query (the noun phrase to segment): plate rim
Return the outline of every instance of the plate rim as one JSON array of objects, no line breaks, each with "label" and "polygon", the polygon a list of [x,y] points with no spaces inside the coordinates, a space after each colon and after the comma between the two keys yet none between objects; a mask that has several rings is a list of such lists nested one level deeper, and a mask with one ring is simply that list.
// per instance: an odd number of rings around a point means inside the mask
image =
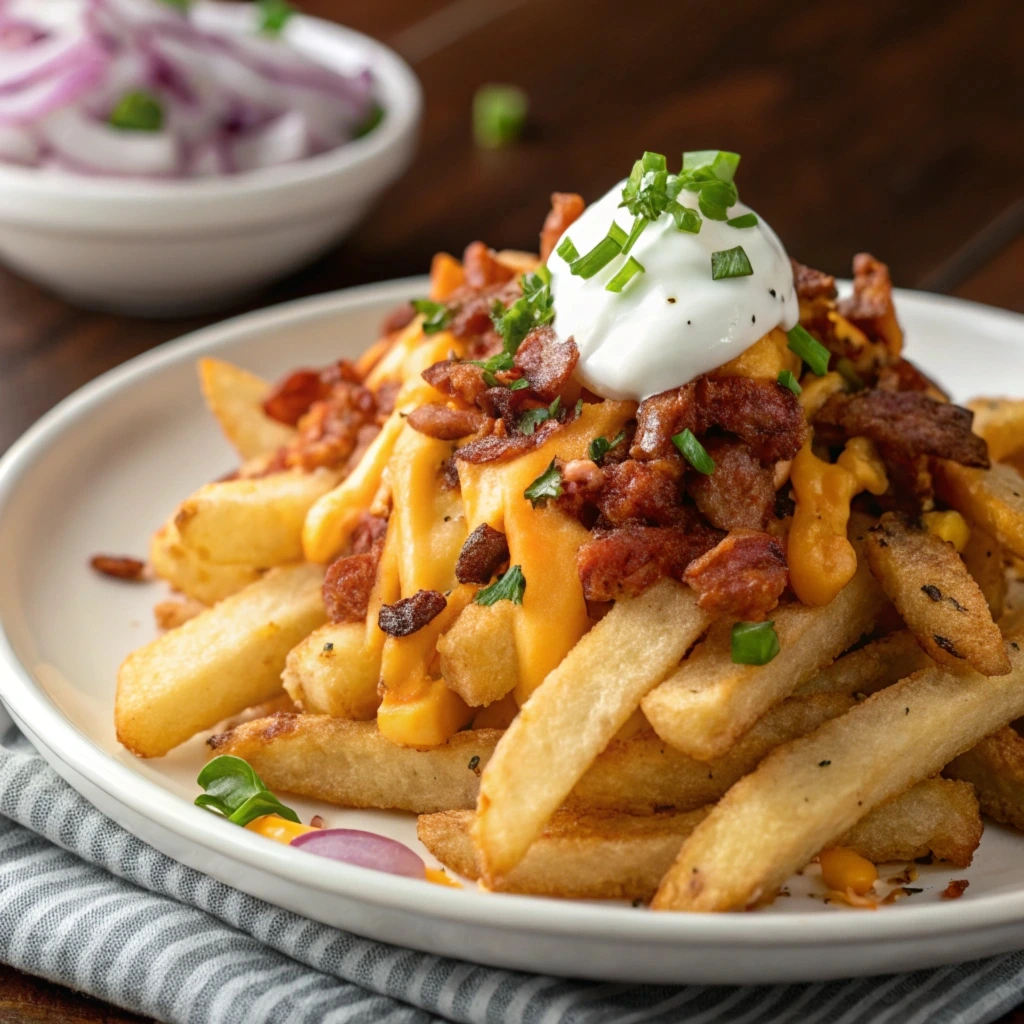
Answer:
[{"label": "plate rim", "polygon": [[[695,942],[736,949],[900,941],[928,936],[961,934],[1024,921],[1024,890],[983,895],[963,904],[927,904],[883,915],[803,913],[738,915],[703,913],[673,914],[637,913],[630,908],[519,895],[452,890],[318,858],[313,872],[308,857],[239,829],[231,829],[151,779],[143,777],[102,749],[57,708],[14,653],[4,622],[0,618],[0,695],[15,717],[48,740],[42,754],[48,761],[55,757],[131,811],[216,854],[279,877],[298,886],[372,906],[472,926],[569,936],[584,933],[592,939],[680,946]],[[169,341],[110,370],[72,393],[39,419],[0,459],[0,519],[4,516],[21,480],[39,458],[67,437],[68,431],[108,396],[205,352],[217,352],[252,333],[331,316],[343,316],[358,308],[399,301],[423,291],[428,278],[412,276],[344,289],[241,314]],[[953,297],[896,289],[897,304],[931,305],[993,322],[998,329],[1022,332],[1018,343],[1024,346],[1024,315]]]}]

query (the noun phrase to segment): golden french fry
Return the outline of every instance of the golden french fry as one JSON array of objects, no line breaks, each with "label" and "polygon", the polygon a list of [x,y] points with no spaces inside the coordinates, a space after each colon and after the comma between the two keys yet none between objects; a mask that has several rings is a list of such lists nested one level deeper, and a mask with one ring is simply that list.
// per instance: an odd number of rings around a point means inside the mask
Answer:
[{"label": "golden french fry", "polygon": [[1024,738],[1014,729],[1008,726],[983,739],[974,747],[953,760],[945,769],[944,775],[972,784],[984,813],[995,820],[1024,831]]},{"label": "golden french fry", "polygon": [[937,496],[964,515],[970,521],[978,524],[1018,557],[1024,558],[1024,478],[1012,465],[995,463],[989,470],[972,469],[946,460],[934,460],[933,475]]},{"label": "golden french fry", "polygon": [[662,881],[653,906],[666,910],[720,911],[744,908],[774,894],[787,878],[836,837],[848,831],[868,812],[923,779],[931,776],[978,741],[1024,713],[1024,649],[1017,639],[1006,642],[1012,671],[1001,677],[985,677],[968,669],[955,675],[936,665],[879,692],[806,737],[792,741],[769,754],[751,774],[737,782],[686,842],[673,866]]},{"label": "golden french fry", "polygon": [[1024,448],[1024,399],[996,398],[977,398],[968,403],[966,407],[974,413],[972,428],[973,432],[984,438],[988,446],[990,460],[1000,462]]},{"label": "golden french fry", "polygon": [[243,459],[250,459],[278,449],[290,443],[296,436],[295,429],[271,418],[264,413],[262,405],[271,387],[262,379],[228,362],[212,358],[203,358],[198,365],[201,387],[208,407],[217,420],[225,435]]},{"label": "golden french fry", "polygon": [[280,677],[288,651],[325,620],[321,590],[323,571],[317,566],[301,565],[274,570],[242,591],[128,655],[119,669],[115,713],[118,740],[139,757],[158,757],[202,730],[211,727],[226,717],[275,696],[281,689]]},{"label": "golden french fry", "polygon": [[1003,615],[1007,586],[1004,553],[998,541],[979,526],[971,527],[970,536],[961,554],[965,565],[979,587],[987,602],[993,619],[997,620]]},{"label": "golden french fry", "polygon": [[212,605],[240,591],[260,578],[261,570],[245,565],[216,565],[182,544],[177,528],[172,522],[159,529],[150,540],[150,562],[157,576],[191,599]]},{"label": "golden french fry", "polygon": [[218,565],[242,565],[263,568],[302,560],[302,530],[308,512],[318,499],[333,488],[340,476],[335,470],[319,469],[312,472],[291,470],[251,479],[238,479],[205,485],[182,503],[174,519],[182,544],[203,559]]},{"label": "golden french fry", "polygon": [[764,666],[737,665],[731,660],[731,622],[719,621],[686,661],[642,700],[643,711],[660,737],[679,750],[703,761],[722,756],[762,715],[871,629],[883,603],[882,593],[863,564],[851,581],[827,606],[813,607],[796,603],[776,609],[773,615],[781,653]]},{"label": "golden french fry", "polygon": [[921,648],[913,634],[906,630],[899,630],[841,657],[798,688],[796,696],[825,693],[860,694],[868,695],[893,684],[919,670],[930,666],[933,662]]},{"label": "golden french fry", "polygon": [[871,570],[924,650],[937,662],[955,669],[966,662],[985,675],[1002,675],[1009,671],[1009,662],[1004,651],[1001,633],[994,622],[986,598],[952,544],[888,512],[876,527],[869,530],[865,551]]},{"label": "golden french fry", "polygon": [[454,626],[437,641],[441,673],[447,685],[472,707],[486,706],[500,700],[513,690],[518,680],[514,625],[514,604],[504,599],[489,606],[469,604],[456,619]]},{"label": "golden french fry", "polygon": [[617,603],[577,644],[531,696],[509,728],[482,776],[475,835],[485,878],[491,881],[513,869],[551,816],[633,712],[644,695],[663,678],[710,623],[710,616],[698,607],[693,592],[672,580],[664,580],[640,596]]},{"label": "golden french fry", "polygon": [[153,609],[155,622],[158,628],[165,630],[177,628],[207,609],[208,605],[190,598],[171,599],[158,602]]}]

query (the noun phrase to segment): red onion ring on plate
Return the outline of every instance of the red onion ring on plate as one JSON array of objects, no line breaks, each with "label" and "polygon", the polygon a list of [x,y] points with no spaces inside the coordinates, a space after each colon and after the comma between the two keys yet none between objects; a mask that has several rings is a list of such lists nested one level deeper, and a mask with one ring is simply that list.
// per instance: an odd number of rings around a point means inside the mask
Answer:
[{"label": "red onion ring on plate", "polygon": [[406,877],[425,879],[425,865],[421,858],[404,844],[375,833],[350,829],[325,829],[303,834],[295,838],[290,845],[314,854],[347,863]]}]

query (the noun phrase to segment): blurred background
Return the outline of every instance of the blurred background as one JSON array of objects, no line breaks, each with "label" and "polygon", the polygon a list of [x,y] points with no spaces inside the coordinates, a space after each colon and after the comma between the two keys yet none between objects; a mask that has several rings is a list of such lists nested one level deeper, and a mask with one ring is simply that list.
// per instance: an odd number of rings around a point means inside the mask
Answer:
[{"label": "blurred background", "polygon": [[[403,55],[423,83],[425,107],[420,148],[411,168],[346,242],[300,274],[251,298],[245,309],[350,285],[425,272],[437,249],[458,253],[477,237],[496,247],[535,248],[551,190],[580,191],[588,201],[600,196],[646,148],[677,156],[683,149],[726,148],[743,154],[739,183],[743,199],[771,222],[792,255],[811,265],[846,276],[853,253],[867,249],[890,264],[897,285],[942,291],[1024,312],[1024,61],[1024,5],[1017,0],[834,0],[815,2],[675,0],[302,0],[302,10],[371,34]],[[149,321],[85,312],[0,269],[0,451],[51,405],[89,379],[127,358],[218,317]],[[486,150],[473,143],[472,102],[477,88],[488,82],[518,84],[530,97],[526,133],[516,145]]]}]

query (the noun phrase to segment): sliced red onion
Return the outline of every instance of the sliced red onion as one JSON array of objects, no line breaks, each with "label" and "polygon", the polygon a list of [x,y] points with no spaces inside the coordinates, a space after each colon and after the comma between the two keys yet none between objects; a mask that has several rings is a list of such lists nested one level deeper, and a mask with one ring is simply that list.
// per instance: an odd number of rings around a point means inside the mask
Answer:
[{"label": "sliced red onion", "polygon": [[302,834],[294,839],[291,845],[309,852],[332,859],[393,874],[421,879],[425,877],[425,867],[421,858],[405,845],[389,838],[370,832],[348,829],[326,829]]},{"label": "sliced red onion", "polygon": [[96,55],[92,60],[14,92],[0,94],[0,125],[29,124],[40,121],[52,112],[77,101],[102,78],[107,60]]},{"label": "sliced red onion", "polygon": [[109,125],[95,121],[73,108],[66,108],[52,115],[40,128],[44,138],[54,152],[72,164],[89,168],[94,171],[139,176],[158,176],[176,174],[179,169],[179,154],[176,140],[166,132],[133,132],[112,130]]},{"label": "sliced red onion", "polygon": [[31,166],[39,162],[41,152],[41,148],[38,141],[29,129],[20,127],[6,127],[0,126],[0,160]]},{"label": "sliced red onion", "polygon": [[252,170],[262,167],[270,167],[293,162],[310,155],[311,147],[310,135],[306,121],[302,114],[293,111],[282,116],[262,129],[248,133],[237,140],[232,148],[235,165],[242,171]]}]

